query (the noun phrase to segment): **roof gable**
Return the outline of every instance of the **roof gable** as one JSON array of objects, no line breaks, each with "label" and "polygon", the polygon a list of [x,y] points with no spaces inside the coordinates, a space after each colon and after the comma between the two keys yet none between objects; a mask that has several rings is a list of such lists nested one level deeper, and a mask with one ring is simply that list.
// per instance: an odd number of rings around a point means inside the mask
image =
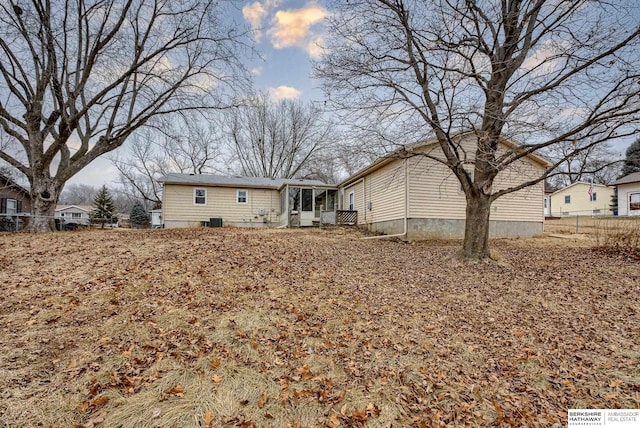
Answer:
[{"label": "roof gable", "polygon": [[628,184],[633,183],[640,182],[640,172],[635,172],[621,178],[610,184],[615,185]]},{"label": "roof gable", "polygon": [[[394,161],[399,160],[425,149],[431,146],[439,146],[438,141],[433,141],[417,143],[408,147],[403,146],[388,154],[379,158],[372,163],[341,182],[337,186],[342,187],[349,184],[354,181]],[[536,154],[529,154],[524,156],[543,167],[551,166],[551,162],[543,157]],[[506,140],[502,140],[501,143],[510,149],[518,149],[519,144]],[[466,137],[469,133],[464,133],[455,136],[452,138],[461,140]]]},{"label": "roof gable", "polygon": [[[573,188],[577,186],[584,186],[588,188],[589,187],[593,186],[593,188],[600,188],[609,189],[610,187],[605,185],[593,183],[578,181],[578,182],[573,183],[552,193],[552,195],[555,195],[560,193],[564,193]],[[577,189],[573,189],[577,191],[579,190]]]},{"label": "roof gable", "polygon": [[20,185],[12,179],[9,177],[2,174],[0,174],[0,186],[4,186],[15,189],[15,190],[28,196],[30,196],[30,191]]},{"label": "roof gable", "polygon": [[70,205],[57,205],[55,209],[55,212],[60,212],[64,211],[73,210],[85,212],[91,212],[94,208],[90,206]]}]

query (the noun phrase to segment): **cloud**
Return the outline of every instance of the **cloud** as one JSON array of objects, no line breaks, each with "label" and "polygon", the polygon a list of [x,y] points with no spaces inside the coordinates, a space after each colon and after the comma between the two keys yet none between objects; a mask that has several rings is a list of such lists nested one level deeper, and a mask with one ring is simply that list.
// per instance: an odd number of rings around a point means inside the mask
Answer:
[{"label": "cloud", "polygon": [[262,67],[258,66],[260,67],[255,67],[250,70],[250,73],[253,75],[258,76],[262,75],[263,69],[263,67]]},{"label": "cloud", "polygon": [[301,91],[298,90],[292,87],[282,85],[275,88],[270,88],[269,93],[273,99],[277,100],[286,99],[293,99],[297,98],[301,95]]},{"label": "cloud", "polygon": [[245,20],[249,22],[252,28],[255,32],[256,38],[259,41],[262,35],[261,31],[263,17],[266,15],[267,11],[264,7],[260,2],[254,2],[253,4],[242,7],[242,13]]},{"label": "cloud", "polygon": [[550,40],[543,43],[533,54],[526,58],[521,67],[521,69],[531,72],[532,70],[535,75],[543,75],[557,70],[560,66],[560,56],[571,46],[565,41],[561,41],[559,42]]},{"label": "cloud", "polygon": [[289,47],[299,47],[303,49],[312,57],[316,57],[320,54],[321,48],[322,36],[317,35],[311,28],[330,14],[326,9],[316,5],[312,5],[301,9],[291,10],[283,10],[276,12],[273,21],[273,26],[269,32],[273,46],[278,49]]}]

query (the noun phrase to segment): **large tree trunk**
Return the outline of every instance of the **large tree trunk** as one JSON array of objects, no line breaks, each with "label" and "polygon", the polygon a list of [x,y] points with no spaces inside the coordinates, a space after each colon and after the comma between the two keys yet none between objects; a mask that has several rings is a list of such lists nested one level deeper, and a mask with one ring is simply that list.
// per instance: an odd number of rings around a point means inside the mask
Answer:
[{"label": "large tree trunk", "polygon": [[42,175],[34,174],[31,178],[31,195],[32,199],[31,210],[31,217],[26,230],[32,232],[40,232],[55,231],[55,226],[54,218],[57,202],[63,186],[59,184],[53,179],[43,174]]},{"label": "large tree trunk", "polygon": [[477,194],[467,198],[465,230],[462,253],[462,258],[473,260],[481,260],[490,257],[489,244],[489,225],[491,202],[490,196],[482,194]]}]

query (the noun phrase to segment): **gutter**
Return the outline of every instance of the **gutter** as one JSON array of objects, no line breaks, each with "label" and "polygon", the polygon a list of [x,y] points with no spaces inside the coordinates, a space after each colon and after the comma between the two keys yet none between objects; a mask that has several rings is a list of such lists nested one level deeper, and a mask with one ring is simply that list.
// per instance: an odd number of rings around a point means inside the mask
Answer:
[{"label": "gutter", "polygon": [[404,160],[404,170],[405,192],[405,212],[403,220],[403,232],[398,234],[384,235],[364,237],[360,239],[366,240],[387,238],[396,237],[406,236],[408,231],[408,180],[407,157]]}]

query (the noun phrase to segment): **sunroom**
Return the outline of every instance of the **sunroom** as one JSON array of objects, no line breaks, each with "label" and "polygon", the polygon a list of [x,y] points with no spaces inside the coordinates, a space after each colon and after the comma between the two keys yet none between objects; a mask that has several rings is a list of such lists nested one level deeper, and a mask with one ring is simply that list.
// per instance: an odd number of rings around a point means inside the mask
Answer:
[{"label": "sunroom", "polygon": [[338,207],[338,188],[331,186],[307,186],[295,184],[285,184],[280,189],[280,226],[299,227],[318,225],[324,218],[327,223],[328,214],[336,211]]}]

